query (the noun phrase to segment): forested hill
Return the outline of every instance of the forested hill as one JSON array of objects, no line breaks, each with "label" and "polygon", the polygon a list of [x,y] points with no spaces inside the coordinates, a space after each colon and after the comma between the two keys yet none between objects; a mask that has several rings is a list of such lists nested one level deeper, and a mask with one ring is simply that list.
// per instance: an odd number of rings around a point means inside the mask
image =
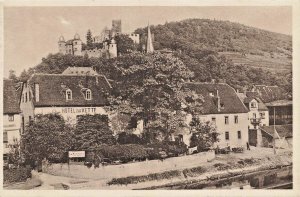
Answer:
[{"label": "forested hill", "polygon": [[[189,19],[178,22],[170,22],[163,25],[151,26],[151,30],[154,35],[154,48],[158,50],[166,48],[174,50],[179,50],[189,54],[199,50],[209,50],[217,52],[225,56],[233,61],[233,63],[241,65],[248,65],[254,67],[258,67],[271,70],[291,70],[292,54],[292,37],[287,35],[267,31],[256,28],[250,27],[240,24],[227,21],[221,21],[205,19]],[[141,28],[134,31],[142,35],[142,40],[145,40],[146,28]]]}]

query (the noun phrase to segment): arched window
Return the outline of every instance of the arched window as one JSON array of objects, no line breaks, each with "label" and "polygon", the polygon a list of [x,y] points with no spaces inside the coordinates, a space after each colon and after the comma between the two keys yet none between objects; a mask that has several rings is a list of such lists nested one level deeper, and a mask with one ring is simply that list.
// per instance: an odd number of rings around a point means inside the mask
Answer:
[{"label": "arched window", "polygon": [[66,89],[66,100],[72,100],[72,92],[69,88],[67,91]]},{"label": "arched window", "polygon": [[86,92],[86,96],[85,94],[86,98],[86,100],[91,100],[92,95],[91,94],[91,90],[88,89]]}]

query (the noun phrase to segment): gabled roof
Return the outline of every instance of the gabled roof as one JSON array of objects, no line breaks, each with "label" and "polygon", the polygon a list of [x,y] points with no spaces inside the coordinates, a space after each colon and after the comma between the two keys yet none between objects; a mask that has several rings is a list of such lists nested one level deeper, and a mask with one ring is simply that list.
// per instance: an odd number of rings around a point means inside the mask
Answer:
[{"label": "gabled roof", "polygon": [[284,92],[277,86],[258,85],[254,85],[253,88],[254,91],[258,93],[259,98],[265,103],[277,100],[280,100],[285,98]]},{"label": "gabled roof", "polygon": [[6,78],[3,82],[3,113],[6,114],[16,114],[21,112],[20,108],[19,103],[17,92],[15,86],[16,85],[12,80],[8,80]]},{"label": "gabled roof", "polygon": [[258,110],[261,111],[268,111],[268,108],[266,106],[258,96],[258,93],[256,92],[246,92],[246,94],[240,93],[238,95],[242,102],[246,104],[247,108],[248,108],[248,104],[254,99],[258,102]]},{"label": "gabled roof", "polygon": [[[34,84],[39,84],[39,102],[35,102],[35,98],[33,98],[33,102],[34,106],[38,107],[49,106],[103,106],[108,104],[107,98],[107,94],[111,88],[110,84],[104,76],[97,76],[75,75],[49,74],[35,74],[28,80],[28,84],[33,92],[33,95],[35,95],[35,91]],[[90,89],[92,93],[92,100],[85,100],[85,90]],[[72,92],[72,100],[66,101],[66,92],[69,88]]]},{"label": "gabled roof", "polygon": [[[288,137],[293,137],[293,125],[291,124],[287,124],[289,125],[276,125],[275,128],[278,134],[281,138],[285,137],[290,138]],[[267,133],[268,135],[273,136],[274,134],[274,126],[263,126],[262,125],[261,130]],[[275,134],[276,137],[274,138],[278,138],[277,134]]]},{"label": "gabled roof", "polygon": [[[227,84],[223,83],[197,83],[193,82],[191,83],[186,83],[185,87],[190,89],[190,90],[194,91],[198,94],[203,96],[204,100],[202,113],[205,114],[214,114],[235,113],[246,113],[249,111],[239,98],[236,93],[234,89]],[[217,107],[216,97],[217,91],[220,98],[220,103],[223,107],[222,106],[219,112],[218,110],[218,105]],[[210,96],[213,94],[215,96]]]},{"label": "gabled roof", "polygon": [[68,67],[68,68],[64,70],[62,74],[67,75],[98,75],[98,74],[95,70],[94,71],[92,67]]}]

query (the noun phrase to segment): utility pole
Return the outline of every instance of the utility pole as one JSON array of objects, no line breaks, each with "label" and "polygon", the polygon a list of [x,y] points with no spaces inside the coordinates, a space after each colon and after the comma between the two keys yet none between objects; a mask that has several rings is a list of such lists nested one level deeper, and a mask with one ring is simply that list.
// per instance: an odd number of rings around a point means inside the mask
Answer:
[{"label": "utility pole", "polygon": [[275,128],[275,122],[276,124],[275,117],[275,106],[273,106],[273,125],[274,129],[273,134],[273,148],[274,154],[276,154],[275,141],[275,131],[276,133]]}]

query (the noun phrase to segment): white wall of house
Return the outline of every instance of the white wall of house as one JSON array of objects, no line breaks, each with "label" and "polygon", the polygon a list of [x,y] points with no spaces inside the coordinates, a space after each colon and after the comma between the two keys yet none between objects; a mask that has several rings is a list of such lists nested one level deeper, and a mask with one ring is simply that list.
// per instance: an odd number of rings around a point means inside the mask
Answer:
[{"label": "white wall of house", "polygon": [[[214,146],[224,147],[228,146],[232,147],[241,146],[246,147],[246,143],[248,142],[248,113],[237,113],[235,114],[217,114],[201,115],[200,118],[203,121],[208,121],[215,122],[216,129],[217,131],[220,135],[218,136],[219,140]],[[227,131],[229,135],[229,139],[226,139],[226,133]],[[229,121],[225,123],[225,117],[227,117]],[[240,130],[240,139],[238,135],[238,133]],[[237,118],[237,122],[235,122],[236,117]]]},{"label": "white wall of house", "polygon": [[258,103],[254,98],[249,104],[248,109],[249,107],[249,113],[248,111],[249,117],[249,129],[254,129],[254,125],[251,122],[252,120],[256,118],[256,119],[260,119],[260,126],[269,126],[269,114],[268,110],[262,111],[258,109]]},{"label": "white wall of house", "polygon": [[[21,115],[19,114],[12,114],[10,115],[3,115],[3,132],[5,133],[3,136],[4,143],[3,144],[4,147],[3,152],[5,154],[9,153],[10,150],[9,145],[10,143],[11,145],[14,143],[14,139],[20,140],[21,124]],[[4,139],[5,138],[7,139]]]},{"label": "white wall of house", "polygon": [[34,114],[42,114],[59,113],[64,119],[66,121],[71,124],[76,124],[76,116],[79,115],[83,115],[88,114],[93,115],[97,114],[108,115],[104,108],[102,107],[36,107],[34,110]]},{"label": "white wall of house", "polygon": [[21,97],[20,108],[22,112],[22,115],[24,119],[24,125],[28,124],[29,123],[29,119],[34,117],[34,108],[32,100],[33,96],[31,88],[25,82],[23,85],[23,89]]}]

